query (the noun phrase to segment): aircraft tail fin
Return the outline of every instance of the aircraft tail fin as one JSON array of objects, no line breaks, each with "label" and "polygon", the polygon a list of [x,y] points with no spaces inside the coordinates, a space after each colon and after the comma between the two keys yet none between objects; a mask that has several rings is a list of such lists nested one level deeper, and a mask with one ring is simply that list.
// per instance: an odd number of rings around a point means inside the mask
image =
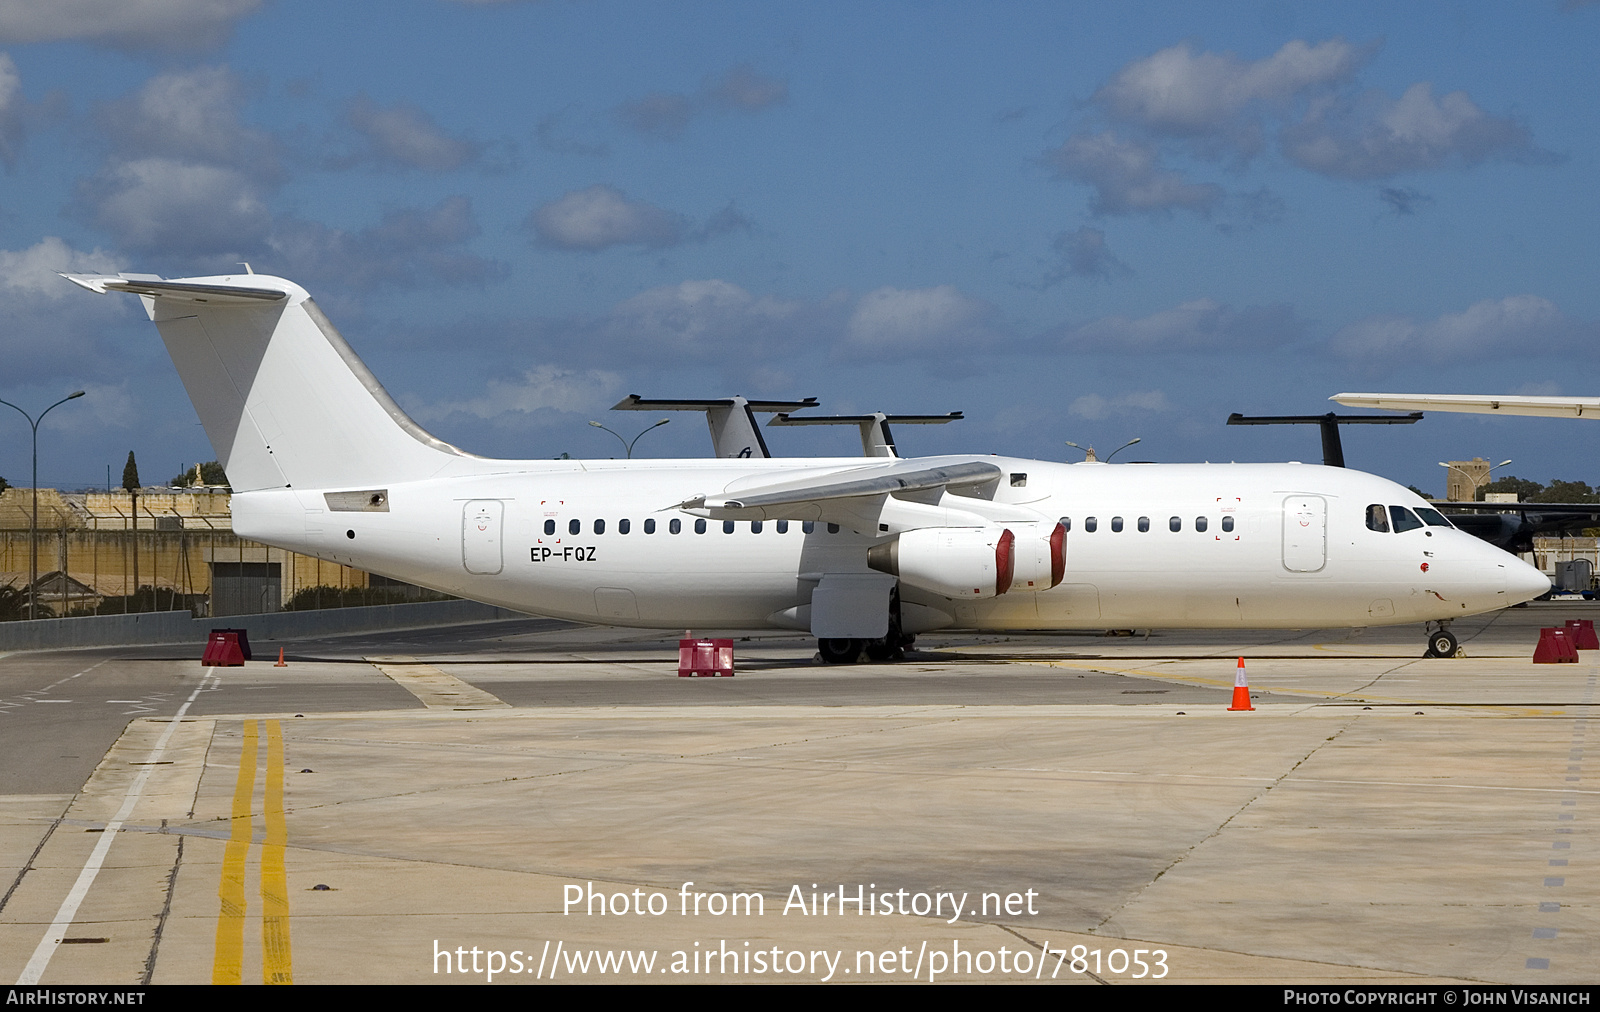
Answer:
[{"label": "aircraft tail fin", "polygon": [[465,453],[425,432],[407,416],[356,355],[303,288],[280,278],[257,274],[168,280],[146,275],[62,275],[95,293],[125,292],[139,295],[158,329],[234,490],[346,487],[422,479],[435,474]]}]

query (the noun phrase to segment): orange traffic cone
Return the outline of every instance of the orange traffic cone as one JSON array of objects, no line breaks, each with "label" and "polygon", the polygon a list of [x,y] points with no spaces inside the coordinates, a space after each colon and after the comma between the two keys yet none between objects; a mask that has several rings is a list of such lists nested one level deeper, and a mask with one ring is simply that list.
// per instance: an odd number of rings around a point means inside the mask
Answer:
[{"label": "orange traffic cone", "polygon": [[1244,659],[1240,657],[1237,664],[1236,679],[1232,701],[1229,711],[1253,711],[1254,707],[1251,704]]},{"label": "orange traffic cone", "polygon": [[274,666],[277,667],[285,667],[287,666],[284,659],[284,649],[280,647],[279,657]]}]

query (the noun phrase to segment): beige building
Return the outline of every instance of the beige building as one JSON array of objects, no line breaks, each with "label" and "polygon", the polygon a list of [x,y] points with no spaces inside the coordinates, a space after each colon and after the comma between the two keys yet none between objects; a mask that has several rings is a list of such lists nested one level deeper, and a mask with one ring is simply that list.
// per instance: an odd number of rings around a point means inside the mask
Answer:
[{"label": "beige building", "polygon": [[1489,475],[1493,465],[1482,457],[1476,457],[1469,461],[1447,461],[1447,484],[1446,499],[1455,502],[1471,502],[1476,500],[1477,490],[1489,481]]},{"label": "beige building", "polygon": [[[229,493],[224,489],[151,489],[137,496],[137,525],[127,492],[63,493],[53,489],[38,490],[38,563],[40,602],[57,615],[92,611],[109,598],[124,598],[141,586],[182,595],[207,615],[243,614],[278,611],[300,591],[315,587],[351,589],[387,582],[358,570],[239,538],[232,531]],[[32,490],[11,488],[0,493],[0,585],[27,586],[29,578]]]}]

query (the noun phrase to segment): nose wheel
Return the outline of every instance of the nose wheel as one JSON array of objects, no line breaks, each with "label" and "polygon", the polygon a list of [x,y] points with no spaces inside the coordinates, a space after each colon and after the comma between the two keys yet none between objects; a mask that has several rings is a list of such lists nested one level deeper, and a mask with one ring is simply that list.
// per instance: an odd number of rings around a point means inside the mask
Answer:
[{"label": "nose wheel", "polygon": [[1431,658],[1455,657],[1464,655],[1455,636],[1442,622],[1438,627],[1430,631],[1424,656]]}]

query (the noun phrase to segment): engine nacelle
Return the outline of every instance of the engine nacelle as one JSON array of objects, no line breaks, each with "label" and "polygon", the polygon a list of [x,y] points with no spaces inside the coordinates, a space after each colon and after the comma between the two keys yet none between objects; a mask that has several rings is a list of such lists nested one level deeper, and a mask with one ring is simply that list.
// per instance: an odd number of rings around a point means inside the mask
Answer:
[{"label": "engine nacelle", "polygon": [[897,576],[906,584],[956,599],[987,599],[1015,589],[1034,593],[1057,585],[1065,574],[1065,528],[1061,525],[1024,524],[1005,526],[924,528],[905,532],[868,550],[868,567]]}]

